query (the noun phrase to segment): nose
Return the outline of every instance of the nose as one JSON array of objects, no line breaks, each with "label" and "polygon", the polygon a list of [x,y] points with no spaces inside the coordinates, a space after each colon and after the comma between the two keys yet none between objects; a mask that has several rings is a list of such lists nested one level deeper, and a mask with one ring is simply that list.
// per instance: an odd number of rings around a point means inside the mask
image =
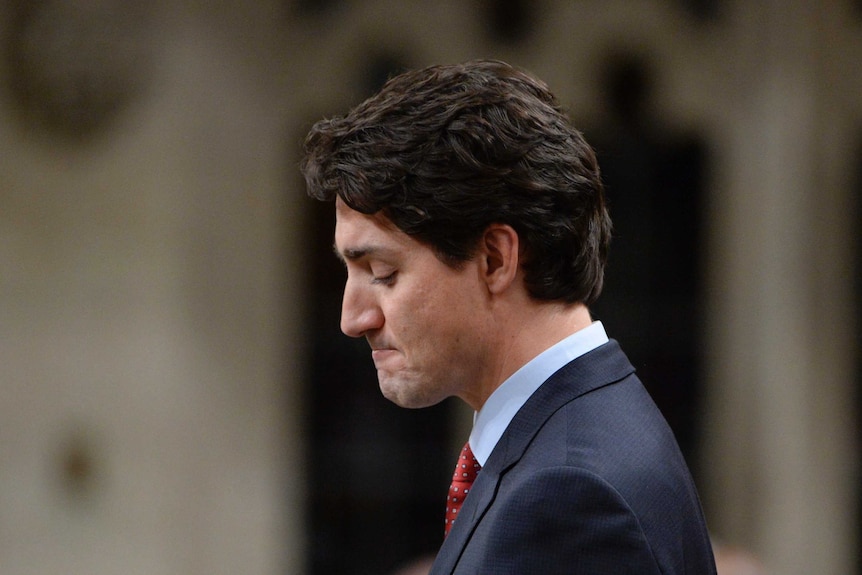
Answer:
[{"label": "nose", "polygon": [[342,303],[341,320],[341,329],[343,333],[351,337],[361,337],[372,331],[380,328],[383,324],[383,313],[370,290],[364,289],[348,279],[345,285]]}]

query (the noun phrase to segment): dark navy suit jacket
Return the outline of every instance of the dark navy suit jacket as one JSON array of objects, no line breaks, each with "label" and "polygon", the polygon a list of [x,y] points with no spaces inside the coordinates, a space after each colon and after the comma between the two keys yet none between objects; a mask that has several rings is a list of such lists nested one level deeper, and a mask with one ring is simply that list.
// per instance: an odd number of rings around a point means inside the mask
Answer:
[{"label": "dark navy suit jacket", "polygon": [[434,563],[430,575],[527,575],[579,574],[588,575],[715,575],[715,567],[710,541],[695,486],[670,428],[642,385],[617,343],[613,340],[561,368],[540,387],[515,416],[480,473]]}]

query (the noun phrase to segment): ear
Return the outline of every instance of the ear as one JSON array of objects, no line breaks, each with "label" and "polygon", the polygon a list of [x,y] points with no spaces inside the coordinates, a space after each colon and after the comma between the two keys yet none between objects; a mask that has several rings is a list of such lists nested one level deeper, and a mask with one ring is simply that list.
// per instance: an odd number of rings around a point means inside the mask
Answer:
[{"label": "ear", "polygon": [[479,248],[479,254],[483,279],[486,283],[490,293],[495,294],[501,293],[513,284],[519,270],[520,259],[519,254],[520,245],[518,233],[510,226],[503,224],[492,224],[484,231]]}]

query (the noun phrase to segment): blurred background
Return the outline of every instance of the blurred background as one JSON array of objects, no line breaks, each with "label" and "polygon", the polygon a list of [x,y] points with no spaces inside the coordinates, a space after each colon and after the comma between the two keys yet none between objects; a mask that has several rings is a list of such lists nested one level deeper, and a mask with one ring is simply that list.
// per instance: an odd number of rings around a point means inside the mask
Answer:
[{"label": "blurred background", "polygon": [[300,142],[315,119],[345,112],[402,69],[483,57],[503,59],[543,77],[599,152],[616,229],[605,294],[593,312],[621,343],[677,434],[695,475],[715,542],[754,553],[772,574],[860,575],[859,400],[862,180],[862,3],[857,0],[212,0],[3,0],[0,4],[0,574],[55,574],[388,574],[435,551],[442,540],[443,502],[456,452],[469,432],[470,414],[453,400],[427,410],[403,411],[381,398],[366,344],[340,335],[338,324],[342,270],[331,253],[332,207],[307,200],[298,170]]}]

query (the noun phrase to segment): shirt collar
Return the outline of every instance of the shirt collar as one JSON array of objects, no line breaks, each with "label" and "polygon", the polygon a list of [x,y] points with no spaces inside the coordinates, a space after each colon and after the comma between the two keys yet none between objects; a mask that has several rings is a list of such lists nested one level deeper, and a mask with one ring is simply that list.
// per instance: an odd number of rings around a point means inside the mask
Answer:
[{"label": "shirt collar", "polygon": [[609,341],[608,337],[600,321],[596,321],[589,326],[574,333],[541,353],[520,368],[500,385],[489,397],[480,410],[474,414],[474,424],[469,440],[470,447],[479,463],[484,466],[488,458],[502,435],[515,415],[537,389],[554,373],[566,364]]}]

